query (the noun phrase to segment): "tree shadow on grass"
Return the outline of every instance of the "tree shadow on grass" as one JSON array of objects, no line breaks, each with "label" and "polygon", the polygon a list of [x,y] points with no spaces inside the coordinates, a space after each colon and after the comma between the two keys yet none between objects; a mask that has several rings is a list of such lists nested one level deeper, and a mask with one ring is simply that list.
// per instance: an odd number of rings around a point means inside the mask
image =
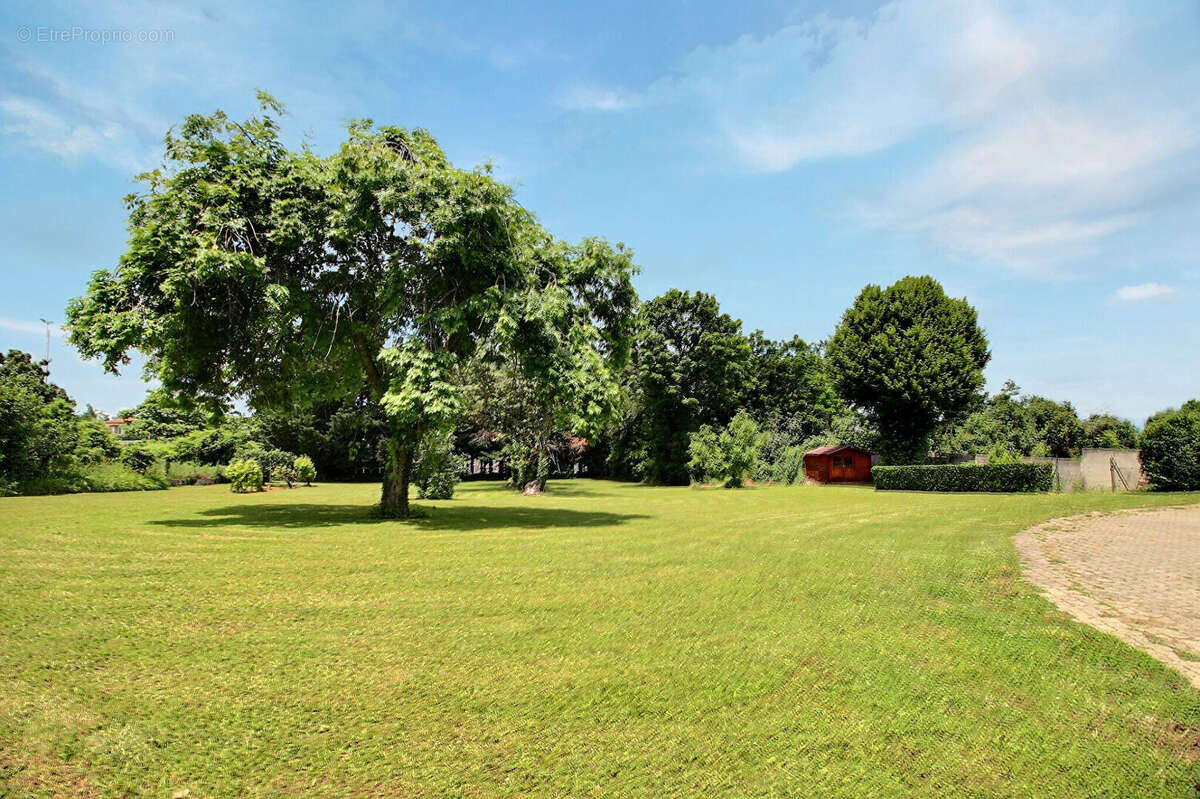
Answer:
[{"label": "tree shadow on grass", "polygon": [[459,505],[433,507],[413,505],[422,517],[406,520],[381,519],[369,505],[332,505],[297,503],[293,504],[233,505],[200,511],[191,517],[156,520],[149,523],[159,526],[181,528],[197,528],[237,526],[289,529],[358,525],[389,525],[417,530],[457,530],[465,532],[506,528],[541,529],[613,526],[637,519],[649,518],[644,515],[551,508],[534,508]]}]

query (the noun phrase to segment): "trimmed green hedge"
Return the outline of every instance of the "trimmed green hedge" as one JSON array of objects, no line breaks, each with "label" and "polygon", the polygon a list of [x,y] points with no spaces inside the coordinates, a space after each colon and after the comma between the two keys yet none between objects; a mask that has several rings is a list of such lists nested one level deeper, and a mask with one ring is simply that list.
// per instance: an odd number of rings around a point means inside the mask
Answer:
[{"label": "trimmed green hedge", "polygon": [[948,492],[1044,492],[1052,489],[1053,468],[1050,463],[1023,463],[896,466],[877,466],[872,468],[872,476],[875,487],[880,490],[902,490]]}]

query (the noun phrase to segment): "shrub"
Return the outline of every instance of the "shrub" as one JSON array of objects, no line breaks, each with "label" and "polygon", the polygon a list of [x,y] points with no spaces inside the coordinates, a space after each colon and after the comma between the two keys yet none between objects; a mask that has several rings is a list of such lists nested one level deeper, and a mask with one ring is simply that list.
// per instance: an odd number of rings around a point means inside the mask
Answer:
[{"label": "shrub", "polygon": [[769,436],[760,432],[758,426],[745,411],[738,413],[725,429],[718,429],[705,425],[690,437],[688,469],[695,480],[724,479],[726,487],[740,487],[747,476],[754,473],[757,467],[760,453]]},{"label": "shrub", "polygon": [[248,442],[238,448],[235,459],[240,460],[248,459],[253,460],[258,464],[263,475],[264,482],[269,482],[273,480],[286,480],[290,488],[296,477],[293,470],[293,464],[296,458],[295,454],[281,450],[267,447],[257,442]]},{"label": "shrub", "polygon": [[792,446],[783,450],[779,455],[771,471],[771,478],[777,482],[786,485],[794,485],[799,482],[803,482],[804,476],[804,462],[805,446]]},{"label": "shrub", "polygon": [[263,482],[263,470],[256,460],[249,458],[241,458],[233,461],[225,469],[225,477],[230,481],[232,492],[239,493],[262,490]]},{"label": "shrub", "polygon": [[81,472],[88,492],[111,492],[167,489],[169,483],[161,469],[147,467],[142,473],[123,464],[110,462],[87,467]]},{"label": "shrub", "polygon": [[224,481],[223,466],[212,466],[186,462],[171,461],[166,465],[165,476],[171,486],[193,485],[209,485]]},{"label": "shrub", "polygon": [[413,480],[418,489],[418,496],[423,499],[443,500],[452,498],[456,485],[460,479],[458,458],[454,454],[452,433],[432,433],[423,441],[414,466]]},{"label": "shrub", "polygon": [[152,468],[141,474],[118,461],[88,465],[68,473],[33,479],[20,484],[19,493],[26,495],[44,495],[77,493],[158,490],[167,488],[167,480],[161,471]]},{"label": "shrub", "polygon": [[1181,410],[1173,413],[1156,415],[1147,425],[1141,437],[1141,458],[1144,471],[1152,487],[1156,490],[1200,490],[1200,410]]},{"label": "shrub", "polygon": [[143,473],[155,462],[155,455],[145,447],[140,445],[129,445],[124,448],[120,457],[120,461],[130,469],[136,472]]},{"label": "shrub", "polygon": [[293,465],[297,480],[303,481],[307,485],[311,485],[312,480],[316,479],[316,470],[312,460],[307,455],[301,455],[294,460]]},{"label": "shrub", "polygon": [[77,443],[74,455],[81,464],[95,464],[120,457],[121,449],[119,442],[107,429],[99,419],[93,416],[85,416],[77,420]]},{"label": "shrub", "polygon": [[876,488],[880,490],[901,490],[955,492],[1042,492],[1052,489],[1053,467],[1050,463],[1013,463],[983,465],[969,464],[951,465],[877,466],[872,469],[872,476]]}]

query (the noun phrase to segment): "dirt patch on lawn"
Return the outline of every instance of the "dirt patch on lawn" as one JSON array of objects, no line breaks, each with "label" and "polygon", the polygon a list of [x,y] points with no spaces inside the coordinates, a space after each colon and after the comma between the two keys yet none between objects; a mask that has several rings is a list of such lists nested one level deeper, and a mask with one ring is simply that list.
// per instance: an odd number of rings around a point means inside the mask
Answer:
[{"label": "dirt patch on lawn", "polygon": [[1200,506],[1154,510],[1138,510],[1107,514],[1094,514],[1054,520],[1021,532],[1015,539],[1025,577],[1042,588],[1050,600],[1079,621],[1117,636],[1186,675],[1200,689]]}]

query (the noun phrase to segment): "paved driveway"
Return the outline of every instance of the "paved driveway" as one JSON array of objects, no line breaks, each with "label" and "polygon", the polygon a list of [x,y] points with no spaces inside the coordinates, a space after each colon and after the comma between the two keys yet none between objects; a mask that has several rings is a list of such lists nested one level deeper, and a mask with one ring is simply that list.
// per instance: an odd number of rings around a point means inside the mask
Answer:
[{"label": "paved driveway", "polygon": [[1049,598],[1078,620],[1119,637],[1182,672],[1200,688],[1200,507],[1098,514],[1055,520],[1022,532],[1015,539],[1026,578],[1043,588]]}]

